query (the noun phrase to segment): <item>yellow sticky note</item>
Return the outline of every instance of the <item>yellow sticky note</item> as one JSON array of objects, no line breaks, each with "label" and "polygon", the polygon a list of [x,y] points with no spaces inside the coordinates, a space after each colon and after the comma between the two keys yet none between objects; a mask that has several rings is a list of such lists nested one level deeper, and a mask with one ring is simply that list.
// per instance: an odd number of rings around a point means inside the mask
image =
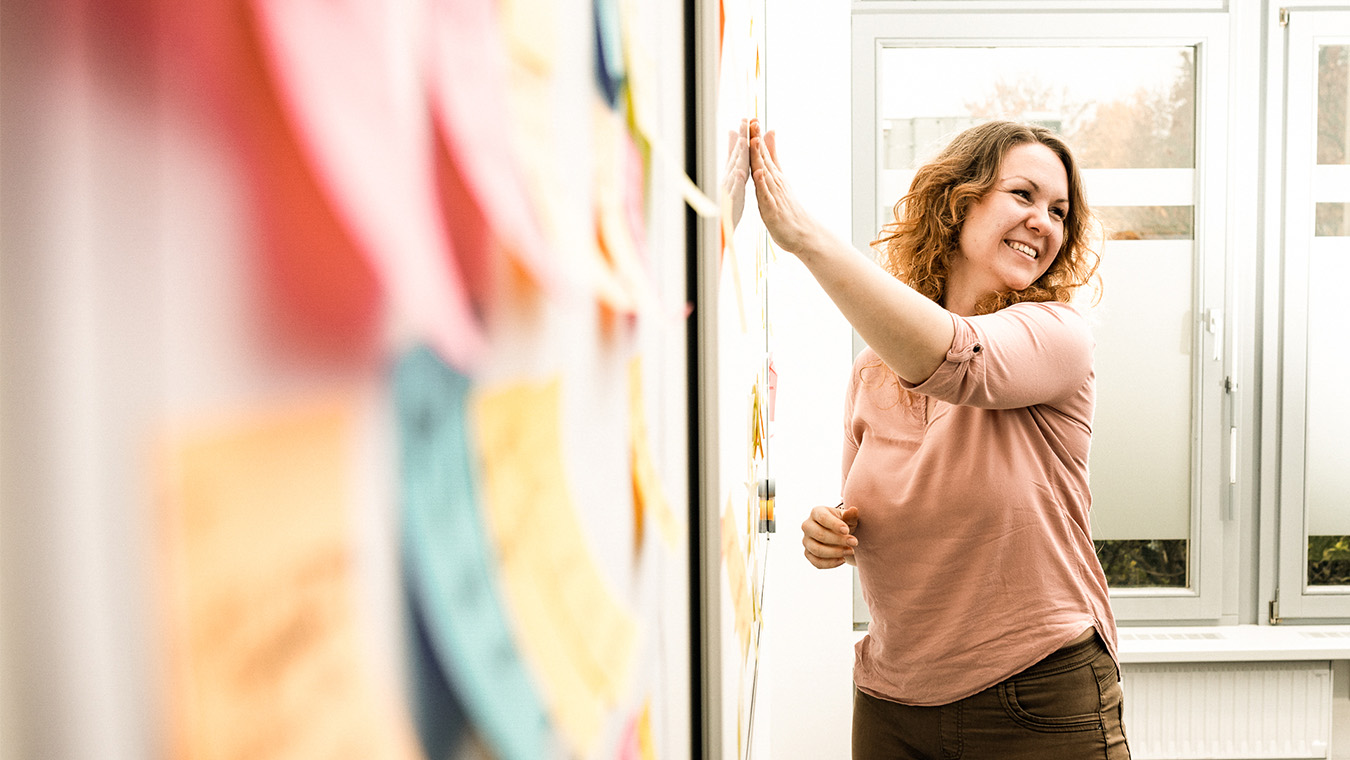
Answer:
[{"label": "yellow sticky note", "polygon": [[741,546],[741,537],[734,511],[734,497],[730,495],[721,520],[722,542],[722,558],[726,568],[733,609],[735,630],[741,646],[742,662],[748,656],[753,613],[747,576],[746,557]]},{"label": "yellow sticky note", "polygon": [[638,720],[637,731],[639,750],[639,757],[643,760],[654,760],[657,756],[651,724],[651,709],[650,700],[644,704],[642,712]]},{"label": "yellow sticky note", "polygon": [[175,437],[163,456],[162,501],[168,564],[164,574],[172,667],[169,685],[171,756],[195,760],[248,757],[282,760],[321,757],[415,758],[421,755],[406,716],[376,685],[358,640],[349,523],[350,490],[344,475],[351,471],[352,416],[342,402],[323,402],[236,417]]},{"label": "yellow sticky note", "polygon": [[560,380],[555,379],[539,384],[513,384],[475,395],[471,407],[479,446],[487,520],[500,560],[505,597],[517,623],[516,639],[538,673],[555,721],[579,755],[592,755],[607,712],[613,708],[627,683],[635,651],[636,625],[633,615],[618,602],[590,555],[570,491],[562,453]]},{"label": "yellow sticky note", "polygon": [[656,301],[656,290],[639,256],[637,234],[627,219],[627,204],[641,204],[642,182],[633,182],[627,171],[630,159],[635,161],[636,151],[619,115],[610,110],[604,101],[597,97],[593,103],[594,195],[597,235],[605,264],[630,296],[632,303],[639,309]]},{"label": "yellow sticky note", "polygon": [[503,32],[508,44],[508,50],[513,61],[544,73],[552,73],[557,56],[557,4],[548,0],[501,0],[497,3],[501,17]]},{"label": "yellow sticky note", "polygon": [[656,523],[669,548],[675,550],[682,544],[684,536],[683,528],[676,518],[661,484],[651,450],[643,396],[641,356],[629,360],[630,440],[634,497],[635,521],[640,531],[648,517]]},{"label": "yellow sticky note", "polygon": [[721,230],[723,249],[722,256],[725,266],[731,270],[731,286],[734,292],[740,329],[742,334],[748,333],[748,324],[742,284],[734,242],[734,227],[732,223],[733,209],[731,197],[727,192],[723,191],[720,196]]}]

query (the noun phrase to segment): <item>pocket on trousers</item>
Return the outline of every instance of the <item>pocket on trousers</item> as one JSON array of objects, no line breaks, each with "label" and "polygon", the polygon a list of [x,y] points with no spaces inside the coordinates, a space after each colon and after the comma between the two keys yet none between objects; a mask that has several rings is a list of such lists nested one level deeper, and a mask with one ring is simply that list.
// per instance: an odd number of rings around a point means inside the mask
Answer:
[{"label": "pocket on trousers", "polygon": [[1037,730],[1054,732],[1088,730],[1100,730],[1102,723],[1101,714],[1102,704],[1100,683],[1097,670],[1089,662],[1062,672],[1042,675],[1016,676],[999,685],[1000,698],[1009,717],[1023,726]]}]

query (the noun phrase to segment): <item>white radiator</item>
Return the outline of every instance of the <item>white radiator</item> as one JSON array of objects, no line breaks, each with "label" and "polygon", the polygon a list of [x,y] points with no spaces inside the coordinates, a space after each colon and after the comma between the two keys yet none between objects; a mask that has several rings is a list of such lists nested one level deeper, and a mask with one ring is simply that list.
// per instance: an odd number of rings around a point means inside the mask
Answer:
[{"label": "white radiator", "polygon": [[1292,662],[1177,663],[1127,664],[1122,668],[1126,732],[1134,760],[1305,759],[1327,758],[1331,718],[1331,670],[1329,661]]}]

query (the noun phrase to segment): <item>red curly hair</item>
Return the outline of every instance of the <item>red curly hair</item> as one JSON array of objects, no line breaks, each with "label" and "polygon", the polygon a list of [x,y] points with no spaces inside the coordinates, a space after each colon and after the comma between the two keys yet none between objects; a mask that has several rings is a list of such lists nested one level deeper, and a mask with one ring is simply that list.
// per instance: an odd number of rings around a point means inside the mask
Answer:
[{"label": "red curly hair", "polygon": [[918,170],[908,192],[895,204],[895,221],[884,226],[878,239],[872,242],[884,269],[935,302],[943,304],[951,261],[959,250],[959,235],[969,208],[994,188],[1002,160],[1014,146],[1031,143],[1043,144],[1060,158],[1068,178],[1068,213],[1065,219],[1063,244],[1048,270],[1025,290],[988,294],[977,303],[977,313],[990,313],[1019,302],[1070,301],[1078,288],[1096,280],[1101,255],[1090,246],[1093,221],[1077,166],[1068,145],[1052,131],[1044,127],[1009,121],[992,121],[962,131],[932,160]]}]

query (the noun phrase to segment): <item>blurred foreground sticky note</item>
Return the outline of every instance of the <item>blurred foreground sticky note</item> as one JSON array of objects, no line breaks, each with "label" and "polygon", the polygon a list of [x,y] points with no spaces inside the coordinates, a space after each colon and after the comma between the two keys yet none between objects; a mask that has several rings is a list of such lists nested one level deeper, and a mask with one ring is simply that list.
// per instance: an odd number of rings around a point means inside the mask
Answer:
[{"label": "blurred foreground sticky note", "polygon": [[639,713],[630,719],[625,729],[618,753],[619,760],[655,760],[656,756],[654,740],[651,725],[651,707],[650,700],[646,700]]},{"label": "blurred foreground sticky note", "polygon": [[748,656],[751,634],[751,626],[754,615],[750,584],[747,575],[747,559],[741,544],[742,533],[739,528],[734,508],[734,497],[730,495],[721,520],[722,558],[726,568],[734,616],[734,625],[736,634],[741,646],[742,662]]},{"label": "blurred foreground sticky note", "polygon": [[[635,524],[640,532],[648,518],[656,523],[669,548],[674,551],[682,544],[684,535],[681,525],[677,521],[661,484],[651,446],[645,411],[641,356],[635,356],[629,363],[630,443],[634,497]],[[640,534],[635,537],[639,545],[642,538]]]},{"label": "blurred foreground sticky note", "polygon": [[616,0],[593,0],[593,18],[595,25],[596,57],[596,72],[599,85],[610,108],[615,108],[626,76],[624,65],[622,27]]},{"label": "blurred foreground sticky note", "polygon": [[405,760],[420,755],[406,714],[387,691],[378,689],[357,632],[349,520],[352,425],[348,407],[339,401],[262,411],[197,430],[175,442],[167,452],[164,473],[167,614],[171,651],[171,757],[199,760],[249,757],[282,760],[345,756]]},{"label": "blurred foreground sticky note", "polygon": [[556,722],[579,755],[592,756],[607,713],[615,707],[631,672],[637,628],[633,615],[618,602],[590,554],[569,487],[562,452],[560,380],[556,379],[540,384],[514,384],[475,396],[473,403],[473,424],[479,443],[490,528],[501,559],[506,592],[519,625],[518,637],[542,679]]},{"label": "blurred foreground sticky note", "polygon": [[434,651],[428,621],[405,583],[405,638],[413,714],[424,754],[428,757],[450,758],[459,756],[461,746],[468,732],[468,725],[464,709]]},{"label": "blurred foreground sticky note", "polygon": [[636,148],[620,117],[599,105],[594,108],[595,176],[594,192],[597,233],[604,264],[629,296],[633,312],[654,306],[656,291],[639,254],[641,229],[633,226],[641,221],[642,211],[632,209],[633,202],[641,207],[642,177],[632,175],[633,162],[637,163],[640,173],[640,158],[635,158]]},{"label": "blurred foreground sticky note", "polygon": [[498,587],[494,552],[479,509],[465,406],[470,381],[446,365],[429,348],[419,347],[406,354],[396,366],[395,374],[402,482],[403,554],[414,610],[426,627],[431,650],[483,738],[501,760],[530,760],[546,756],[551,734],[544,708],[514,644]]},{"label": "blurred foreground sticky note", "polygon": [[283,104],[314,171],[381,278],[401,327],[428,341],[457,367],[471,366],[486,346],[483,335],[471,310],[466,289],[453,260],[451,242],[438,204],[433,151],[422,120],[426,102],[403,96],[406,88],[419,82],[414,45],[394,45],[397,14],[377,0],[252,0],[268,61]]},{"label": "blurred foreground sticky note", "polygon": [[[428,28],[431,44],[428,78],[431,111],[441,129],[447,151],[486,221],[522,269],[552,291],[562,284],[551,241],[546,239],[528,191],[520,158],[513,149],[508,92],[510,60],[498,3],[478,0],[437,0],[429,4]],[[535,109],[547,113],[551,111],[544,103],[534,103]]]}]

